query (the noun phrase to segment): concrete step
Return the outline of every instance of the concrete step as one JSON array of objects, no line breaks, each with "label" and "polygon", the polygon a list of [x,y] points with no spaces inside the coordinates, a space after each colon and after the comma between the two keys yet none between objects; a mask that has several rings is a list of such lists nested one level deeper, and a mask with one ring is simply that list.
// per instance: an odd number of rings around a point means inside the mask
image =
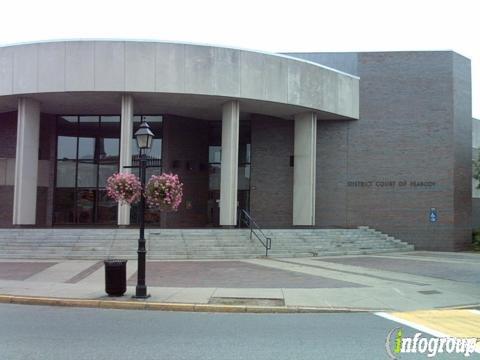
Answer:
[{"label": "concrete step", "polygon": [[[12,253],[22,251],[26,252],[31,251],[54,251],[58,252],[73,251],[112,251],[133,250],[137,250],[137,244],[127,246],[114,246],[110,247],[102,246],[84,246],[62,247],[58,246],[38,247],[14,246],[4,247],[0,247],[0,252],[8,252]],[[361,250],[364,249],[403,248],[407,245],[397,244],[374,244],[368,245],[350,244],[352,245],[332,246],[319,245],[311,246],[307,245],[297,246],[272,246],[272,250],[285,251],[302,251],[313,251],[336,250],[342,249],[345,250],[357,249]],[[257,251],[265,248],[259,245],[254,245],[242,244],[244,245],[228,246],[149,246],[147,245],[147,251],[176,251],[180,249],[188,249],[192,252],[209,251],[216,249],[220,249],[223,251],[236,251],[253,250]]]},{"label": "concrete step", "polygon": [[[0,229],[0,258],[58,258],[103,259],[109,257],[126,257],[136,258],[138,229]],[[273,257],[317,256],[372,253],[394,251],[412,251],[413,246],[369,228],[359,229],[268,229],[263,232],[272,239],[272,249],[269,254]],[[180,230],[170,229],[148,229],[146,233],[148,258],[155,259],[234,258],[252,258],[263,256],[265,249],[255,237],[250,240],[250,231],[246,229],[184,229]]]}]

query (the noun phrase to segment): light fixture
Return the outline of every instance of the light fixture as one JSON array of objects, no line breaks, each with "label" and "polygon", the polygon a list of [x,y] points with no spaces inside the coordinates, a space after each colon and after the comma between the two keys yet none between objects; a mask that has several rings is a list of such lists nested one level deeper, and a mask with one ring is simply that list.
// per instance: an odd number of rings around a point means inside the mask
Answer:
[{"label": "light fixture", "polygon": [[142,120],[139,128],[135,133],[134,135],[137,143],[138,148],[142,150],[146,150],[151,148],[154,135],[149,126],[147,122],[142,118]]}]

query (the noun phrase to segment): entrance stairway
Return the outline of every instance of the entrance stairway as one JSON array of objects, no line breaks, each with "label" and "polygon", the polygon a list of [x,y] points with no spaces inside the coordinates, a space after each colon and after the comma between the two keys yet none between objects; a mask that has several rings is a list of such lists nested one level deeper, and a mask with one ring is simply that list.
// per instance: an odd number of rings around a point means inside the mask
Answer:
[{"label": "entrance stairway", "polygon": [[[136,259],[138,229],[56,229],[0,229],[0,259],[102,259],[113,258]],[[286,229],[264,230],[265,234],[271,238],[272,247],[268,254],[269,257],[300,257],[369,254],[386,252],[409,251],[414,250],[413,246],[367,227],[361,227],[357,229]],[[147,241],[147,259],[227,259],[260,257],[265,255],[265,247],[254,237],[250,240],[250,229],[147,229],[145,233]]]}]

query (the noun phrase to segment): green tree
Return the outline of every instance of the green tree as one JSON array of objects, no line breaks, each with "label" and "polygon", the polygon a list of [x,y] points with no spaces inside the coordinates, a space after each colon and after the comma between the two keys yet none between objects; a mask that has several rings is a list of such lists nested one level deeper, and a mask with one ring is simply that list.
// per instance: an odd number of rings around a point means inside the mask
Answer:
[{"label": "green tree", "polygon": [[473,160],[473,164],[472,175],[475,180],[479,181],[479,183],[477,185],[477,189],[480,189],[480,151],[477,158],[477,160]]},{"label": "green tree", "polygon": [[[473,160],[472,169],[472,178],[478,181],[476,188],[480,190],[480,152],[479,152],[476,160]],[[475,250],[480,251],[480,229],[474,229],[472,238],[473,246]]]}]

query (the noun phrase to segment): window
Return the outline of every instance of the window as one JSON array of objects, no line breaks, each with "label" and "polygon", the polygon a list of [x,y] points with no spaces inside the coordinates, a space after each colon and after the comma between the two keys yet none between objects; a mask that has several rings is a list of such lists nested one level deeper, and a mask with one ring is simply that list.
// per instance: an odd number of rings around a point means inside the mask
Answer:
[{"label": "window", "polygon": [[[111,115],[107,116],[57,116],[57,149],[56,182],[54,220],[54,224],[116,224],[117,214],[117,204],[107,196],[105,188],[108,177],[119,170],[120,140],[120,116]],[[147,174],[148,178],[152,174],[161,172],[163,125],[163,116],[144,116],[155,135],[152,149],[146,154],[149,158]],[[133,164],[137,163],[138,151],[134,138],[132,140],[132,155]],[[159,221],[159,217],[147,210],[146,220],[154,223]],[[134,116],[134,132],[139,127],[141,116]],[[135,206],[132,210],[132,223],[136,222]]]},{"label": "window", "polygon": [[106,196],[105,188],[107,177],[118,171],[119,159],[120,116],[59,116],[57,120],[57,149],[56,182],[54,220],[54,224],[112,224],[116,223],[117,204]]}]

